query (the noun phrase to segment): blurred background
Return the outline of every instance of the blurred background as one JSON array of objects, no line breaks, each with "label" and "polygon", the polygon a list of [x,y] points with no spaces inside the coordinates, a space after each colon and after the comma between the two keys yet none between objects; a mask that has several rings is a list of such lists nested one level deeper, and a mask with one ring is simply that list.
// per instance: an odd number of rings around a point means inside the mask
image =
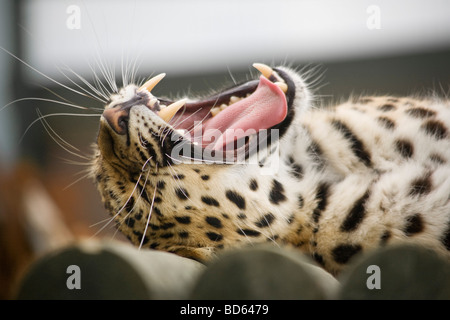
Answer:
[{"label": "blurred background", "polygon": [[[102,0],[66,1],[38,0],[0,0],[0,131],[0,299],[11,299],[15,284],[31,261],[42,254],[76,239],[86,237],[104,237],[122,239],[110,226],[100,230],[108,217],[93,184],[86,176],[92,146],[95,142],[104,91],[112,91],[107,79],[121,86],[133,77],[137,81],[164,71],[168,74],[155,90],[158,96],[201,95],[246,79],[253,73],[251,63],[260,62],[272,65],[287,64],[303,70],[322,103],[338,102],[354,94],[383,94],[400,95],[440,93],[450,94],[450,2],[445,0],[414,1],[362,0],[330,0],[298,1],[280,0],[218,1],[196,0],[186,1]],[[100,89],[93,94],[87,83]]]}]

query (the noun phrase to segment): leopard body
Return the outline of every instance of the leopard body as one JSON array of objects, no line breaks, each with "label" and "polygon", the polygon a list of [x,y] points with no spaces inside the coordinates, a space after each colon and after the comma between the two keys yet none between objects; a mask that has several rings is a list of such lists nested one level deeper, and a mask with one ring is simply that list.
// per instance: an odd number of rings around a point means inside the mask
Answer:
[{"label": "leopard body", "polygon": [[[356,97],[335,106],[318,106],[302,77],[292,69],[279,67],[276,71],[288,79],[289,120],[277,142],[267,147],[263,156],[255,154],[244,163],[226,164],[201,161],[180,163],[169,157],[175,143],[166,137],[170,126],[145,105],[134,101],[126,121],[127,135],[117,135],[102,116],[92,169],[92,174],[106,207],[120,231],[138,246],[171,252],[201,261],[209,261],[219,250],[267,242],[298,248],[332,274],[338,274],[355,256],[378,247],[406,242],[432,248],[446,256],[450,256],[450,101],[435,97],[406,97],[378,96]],[[106,110],[128,103],[136,97],[137,86],[130,85],[113,97]]]}]

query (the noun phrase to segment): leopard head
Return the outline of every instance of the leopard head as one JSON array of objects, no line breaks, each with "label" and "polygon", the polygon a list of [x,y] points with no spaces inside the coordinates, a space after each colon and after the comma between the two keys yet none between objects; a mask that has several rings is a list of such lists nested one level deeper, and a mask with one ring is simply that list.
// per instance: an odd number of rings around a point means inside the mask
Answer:
[{"label": "leopard head", "polygon": [[[293,70],[283,67],[273,68],[260,64],[254,64],[262,74],[259,78],[237,85],[207,97],[199,99],[185,99],[174,101],[152,95],[152,90],[165,75],[161,74],[151,79],[141,86],[129,85],[110,98],[101,118],[92,172],[106,208],[112,216],[111,220],[135,245],[173,252],[203,261],[215,249],[231,246],[240,242],[274,240],[283,221],[287,221],[286,212],[292,212],[287,190],[282,187],[283,165],[279,158],[283,155],[283,150],[291,150],[296,120],[309,107],[310,95],[301,77]],[[267,234],[267,223],[279,220]]]}]

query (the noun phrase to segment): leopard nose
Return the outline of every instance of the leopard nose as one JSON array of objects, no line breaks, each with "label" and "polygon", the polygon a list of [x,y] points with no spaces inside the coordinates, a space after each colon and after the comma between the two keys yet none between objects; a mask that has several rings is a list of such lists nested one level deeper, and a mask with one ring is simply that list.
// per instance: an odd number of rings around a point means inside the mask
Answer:
[{"label": "leopard nose", "polygon": [[129,116],[131,106],[124,106],[120,107],[116,107],[107,109],[103,112],[103,116],[110,126],[117,134],[121,135],[125,135],[127,131]]}]

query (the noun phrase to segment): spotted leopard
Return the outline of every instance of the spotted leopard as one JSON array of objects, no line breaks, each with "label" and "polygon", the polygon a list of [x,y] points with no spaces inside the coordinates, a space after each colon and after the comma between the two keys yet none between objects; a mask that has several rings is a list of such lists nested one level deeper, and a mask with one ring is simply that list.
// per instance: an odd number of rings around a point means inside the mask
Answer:
[{"label": "spotted leopard", "polygon": [[336,274],[356,255],[378,247],[405,242],[430,247],[450,257],[450,101],[435,97],[421,98],[381,96],[354,97],[336,106],[319,106],[301,75],[290,68],[254,64],[262,74],[257,78],[202,99],[184,99],[175,102],[152,95],[151,90],[165,75],[156,76],[142,86],[128,85],[110,99],[101,118],[92,171],[105,206],[119,230],[137,246],[171,252],[201,261],[208,261],[218,250],[265,242],[294,247],[309,255],[327,271]]}]

